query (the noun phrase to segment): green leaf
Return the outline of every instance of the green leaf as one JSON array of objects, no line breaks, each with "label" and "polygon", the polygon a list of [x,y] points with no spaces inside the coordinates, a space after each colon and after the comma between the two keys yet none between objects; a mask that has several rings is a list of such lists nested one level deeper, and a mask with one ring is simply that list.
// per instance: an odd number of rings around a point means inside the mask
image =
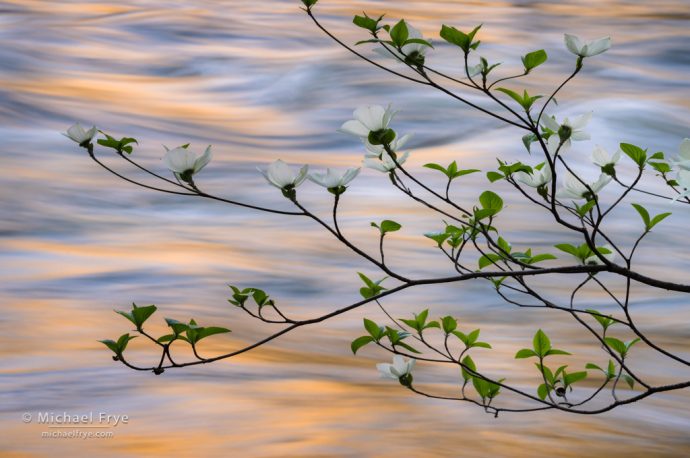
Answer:
[{"label": "green leaf", "polygon": [[592,309],[585,310],[590,313],[597,320],[604,330],[604,331],[608,329],[611,325],[615,324],[615,321],[610,316],[605,316],[596,310]]},{"label": "green leaf", "polygon": [[589,369],[598,370],[602,372],[606,373],[601,367],[593,363],[587,363],[585,366],[586,369]]},{"label": "green leaf", "polygon": [[635,388],[634,387],[635,381],[631,376],[627,374],[623,374],[622,377],[626,382],[631,389]]},{"label": "green leaf", "polygon": [[136,327],[136,321],[135,319],[130,312],[129,312],[114,310],[116,313],[124,317],[134,324]]},{"label": "green leaf", "polygon": [[634,203],[630,205],[632,205],[637,211],[640,215],[645,225],[646,231],[650,231],[653,227],[666,218],[672,214],[670,213],[664,213],[657,215],[653,218],[651,218],[647,210],[642,206]]},{"label": "green leaf", "polygon": [[117,346],[119,350],[118,354],[122,354],[125,350],[130,340],[131,340],[137,337],[135,336],[130,336],[128,332],[127,334],[123,334],[118,340],[117,342]]},{"label": "green leaf", "polygon": [[309,9],[319,1],[317,0],[302,0],[302,3]]},{"label": "green leaf", "polygon": [[[491,382],[485,380],[478,377],[473,377],[472,382],[475,389],[479,395],[483,400],[492,399],[498,395],[500,391],[500,386]],[[500,380],[502,383],[503,379]]]},{"label": "green leaf", "polygon": [[568,244],[558,244],[554,246],[561,251],[565,252],[572,255],[576,257],[579,257],[579,253],[577,248],[575,246]]},{"label": "green leaf", "polygon": [[525,348],[518,351],[515,356],[515,359],[524,359],[532,357],[538,357],[539,355],[532,350],[530,349]]},{"label": "green leaf", "polygon": [[443,173],[444,175],[449,176],[447,169],[439,164],[435,163],[428,163],[423,166],[423,167],[439,171]]},{"label": "green leaf", "polygon": [[551,370],[548,367],[541,364],[537,362],[535,362],[535,366],[543,375],[546,380],[546,381],[552,385],[555,383],[555,377]]},{"label": "green leaf", "polygon": [[368,299],[372,297],[376,296],[386,289],[379,284],[385,280],[384,278],[376,282],[374,282],[362,273],[358,272],[359,276],[366,285],[366,287],[360,288],[360,293],[364,299]]},{"label": "green leaf", "polygon": [[517,102],[518,104],[523,105],[524,101],[523,102],[523,97],[519,94],[509,89],[500,87],[500,88],[495,89],[509,96]]},{"label": "green leaf", "polygon": [[481,25],[477,27],[467,34],[458,30],[454,27],[443,25],[441,30],[440,35],[444,40],[461,48],[465,54],[469,54],[470,50],[473,50],[477,48],[480,42],[474,42],[474,37],[481,27]]},{"label": "green leaf", "polygon": [[544,356],[559,355],[571,355],[571,353],[562,350],[556,349],[549,349]]},{"label": "green leaf", "polygon": [[545,400],[548,395],[550,388],[545,384],[541,384],[538,388],[537,392],[538,396],[541,400]]},{"label": "green leaf", "polygon": [[174,334],[168,334],[158,338],[157,341],[161,343],[169,342],[177,338],[176,337]]},{"label": "green leaf", "polygon": [[615,365],[613,361],[610,358],[607,369],[608,371],[608,376],[610,379],[614,378],[616,373],[615,369]]},{"label": "green leaf", "polygon": [[638,204],[634,203],[632,204],[631,204],[637,211],[641,217],[644,223],[646,229],[648,230],[650,225],[650,216],[647,210],[642,206]]},{"label": "green leaf", "polygon": [[547,53],[543,50],[536,50],[538,51],[531,52],[522,57],[522,61],[525,68],[525,72],[528,73],[533,69],[537,67],[547,61],[548,57]]},{"label": "green leaf", "polygon": [[391,39],[395,45],[399,48],[405,45],[409,37],[409,32],[405,20],[401,20],[391,28],[390,33]]},{"label": "green leaf", "polygon": [[604,340],[608,346],[621,355],[621,357],[625,356],[627,352],[627,347],[624,342],[620,340],[613,337],[606,337]]},{"label": "green leaf", "polygon": [[353,23],[358,26],[362,28],[366,29],[373,33],[379,29],[379,23],[383,17],[383,15],[376,20],[370,17],[364,12],[364,16],[355,15],[353,19]]},{"label": "green leaf", "polygon": [[540,329],[539,329],[535,335],[533,339],[533,347],[538,356],[545,357],[547,353],[551,348],[551,343],[547,335]]},{"label": "green leaf", "polygon": [[420,314],[415,314],[415,318],[416,322],[420,325],[421,328],[424,328],[424,326],[428,317],[429,311],[429,309],[426,309],[419,313]]},{"label": "green leaf", "polygon": [[394,345],[401,347],[402,347],[413,353],[417,354],[421,354],[422,353],[411,346],[403,342],[399,342]]},{"label": "green leaf", "polygon": [[491,191],[485,191],[479,196],[479,201],[483,208],[493,210],[497,213],[503,208],[503,202],[502,198],[495,193]]},{"label": "green leaf", "polygon": [[132,315],[138,328],[142,328],[141,327],[144,323],[158,308],[154,305],[150,305],[142,307],[139,307],[133,304]]},{"label": "green leaf", "polygon": [[468,336],[466,335],[462,332],[458,330],[455,330],[451,332],[454,335],[467,347],[469,344]]},{"label": "green leaf", "polygon": [[114,149],[119,153],[125,152],[131,154],[133,150],[132,146],[127,146],[133,143],[138,143],[135,138],[128,137],[124,137],[118,140],[111,136],[101,131],[106,137],[105,139],[98,139],[97,143],[102,146]]},{"label": "green leaf", "polygon": [[202,339],[213,335],[225,333],[230,333],[231,330],[221,327],[203,327],[195,330],[196,337],[194,342],[197,342]]},{"label": "green leaf", "polygon": [[663,162],[648,162],[655,170],[663,174],[670,173],[672,170],[671,166],[667,163]]},{"label": "green leaf", "polygon": [[503,258],[499,255],[494,253],[488,253],[479,258],[478,263],[479,269],[482,269],[490,265],[494,265]]},{"label": "green leaf", "polygon": [[463,378],[465,382],[469,381],[475,377],[469,373],[465,368],[466,367],[475,373],[477,369],[475,364],[471,357],[467,354],[462,361],[461,372]]},{"label": "green leaf", "polygon": [[644,150],[638,146],[626,143],[621,143],[620,146],[621,150],[628,156],[641,168],[643,168],[647,158],[646,154],[648,150]]},{"label": "green leaf", "polygon": [[366,318],[363,319],[364,327],[374,340],[378,342],[384,334],[384,329],[377,324],[373,321]]},{"label": "green leaf", "polygon": [[538,141],[538,137],[534,134],[527,134],[522,137],[522,141],[528,152],[531,153],[531,144],[537,141]]},{"label": "green leaf", "polygon": [[587,377],[587,373],[586,371],[582,371],[580,372],[576,372],[564,375],[564,381],[563,379],[564,384],[566,387],[571,385],[586,378]]},{"label": "green leaf", "polygon": [[390,220],[383,220],[380,227],[382,234],[384,234],[390,232],[394,232],[400,230],[402,226],[398,223],[394,221]]},{"label": "green leaf", "polygon": [[351,349],[354,355],[355,354],[356,354],[359,349],[368,344],[374,341],[374,338],[371,336],[361,336],[352,341],[351,345]]},{"label": "green leaf", "polygon": [[582,218],[590,212],[596,204],[596,200],[593,199],[588,201],[580,207],[576,202],[576,208],[578,215]]},{"label": "green leaf", "polygon": [[365,274],[358,272],[358,274],[359,276],[366,285],[371,288],[375,286],[375,283],[366,276]]},{"label": "green leaf", "polygon": [[437,243],[439,247],[441,247],[444,241],[448,239],[451,236],[445,232],[432,232],[428,233],[425,233],[424,236],[430,239],[435,241]]},{"label": "green leaf", "polygon": [[99,340],[98,342],[102,343],[105,345],[118,356],[120,355],[120,351],[117,342],[114,341],[110,339],[106,339],[104,340]]},{"label": "green leaf", "polygon": [[446,316],[442,318],[441,319],[442,328],[445,333],[445,334],[449,334],[457,328],[457,320],[454,318],[450,316]]},{"label": "green leaf", "polygon": [[174,334],[177,335],[189,329],[189,326],[186,324],[170,318],[165,318],[165,320],[168,325],[173,331]]},{"label": "green leaf", "polygon": [[654,217],[651,221],[649,227],[650,231],[653,227],[666,218],[671,215],[670,211],[665,213],[659,214]]},{"label": "green leaf", "polygon": [[502,174],[494,171],[488,171],[486,175],[488,180],[492,183],[505,178],[506,177]]},{"label": "green leaf", "polygon": [[525,89],[522,95],[506,88],[497,88],[496,90],[504,93],[512,98],[519,104],[528,112],[535,101],[543,96],[530,96]]},{"label": "green leaf", "polygon": [[472,344],[471,343],[470,347],[473,348],[477,347],[482,348],[492,349],[492,346],[486,342],[476,342]]},{"label": "green leaf", "polygon": [[420,44],[433,48],[433,46],[429,41],[419,38],[410,38],[406,40],[404,44],[406,45],[411,44]]},{"label": "green leaf", "polygon": [[628,352],[632,346],[639,342],[642,339],[638,338],[636,338],[631,341],[625,343],[626,348],[626,352]]},{"label": "green leaf", "polygon": [[557,259],[557,257],[552,254],[546,253],[542,254],[539,254],[534,256],[529,259],[527,263],[530,264],[535,264],[544,261]]}]

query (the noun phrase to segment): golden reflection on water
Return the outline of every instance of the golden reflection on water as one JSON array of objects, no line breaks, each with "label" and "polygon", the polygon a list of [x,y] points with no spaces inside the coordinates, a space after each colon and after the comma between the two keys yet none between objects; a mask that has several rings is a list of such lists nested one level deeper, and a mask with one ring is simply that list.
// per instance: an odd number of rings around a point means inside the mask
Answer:
[{"label": "golden reflection on water", "polygon": [[[127,307],[130,302],[159,304],[161,315],[230,327],[234,333],[205,342],[203,354],[221,353],[268,334],[270,330],[241,316],[227,304],[227,283],[264,287],[298,317],[313,317],[356,300],[357,271],[374,272],[309,223],[150,193],[111,179],[57,133],[76,120],[141,140],[136,157],[160,171],[161,144],[215,145],[215,160],[203,173],[203,188],[238,199],[288,209],[254,168],[277,157],[318,167],[357,165],[361,159],[361,146],[334,131],[359,103],[392,103],[401,110],[395,126],[416,133],[409,165],[418,171],[425,162],[460,160],[462,167],[489,169],[497,155],[516,158],[522,152],[518,134],[425,90],[391,78],[361,63],[320,35],[297,8],[297,1],[120,1],[75,2],[0,0],[0,101],[3,169],[0,206],[0,301],[4,309],[0,324],[0,453],[4,456],[86,455],[111,456],[527,456],[681,456],[689,454],[687,393],[671,393],[594,418],[551,413],[493,418],[467,406],[416,398],[377,377],[374,364],[385,356],[370,349],[352,358],[347,343],[360,333],[362,312],[345,315],[312,330],[303,329],[257,351],[220,364],[155,376],[127,371],[111,361],[97,340],[127,332],[127,325],[110,311]],[[688,2],[587,1],[583,2],[412,0],[393,2],[322,0],[319,10],[330,27],[351,43],[360,38],[349,20],[359,10],[405,17],[431,35],[445,22],[465,26],[482,22],[486,50],[510,72],[525,51],[545,47],[552,62],[535,74],[529,89],[542,92],[571,70],[572,60],[560,43],[563,30],[592,38],[611,33],[615,46],[563,93],[560,108],[566,115],[594,108],[593,136],[610,149],[622,138],[674,154],[680,139],[688,135]],[[516,311],[500,304],[483,283],[418,289],[386,303],[400,317],[430,306],[434,315],[457,314],[464,330],[478,328],[496,350],[476,356],[483,368],[529,389],[537,383],[529,364],[516,364],[511,356],[530,339],[537,323],[577,356],[562,360],[576,367],[603,358],[580,330],[547,313]],[[365,171],[347,193],[341,212],[347,235],[373,253],[377,247],[368,222],[388,218],[400,221],[405,229],[389,240],[389,263],[414,276],[451,273],[421,233],[441,227],[437,217],[399,198],[376,173]],[[640,290],[634,312],[661,344],[687,355],[689,311],[683,297]],[[39,439],[43,425],[21,423],[22,412],[127,413],[131,424],[115,427],[113,439]],[[687,220],[679,214],[639,252],[651,273],[683,281],[690,257],[672,248],[686,239]],[[524,218],[524,205],[511,198],[505,216],[513,243],[548,250],[560,234],[542,215]],[[457,374],[421,362],[416,379],[431,390],[453,394]],[[673,364],[658,372],[654,355],[641,349],[634,366],[660,383],[688,376]],[[327,216],[330,204],[318,189],[305,185],[302,197],[306,204]],[[473,175],[455,197],[471,203],[486,182]],[[458,71],[457,57],[440,45],[432,57],[444,70]],[[629,241],[631,213],[621,210],[609,229]],[[131,343],[132,359],[145,363],[153,357],[143,340]],[[606,307],[602,294],[588,290],[579,305]],[[434,174],[420,171],[426,181],[443,185]],[[369,307],[365,315],[382,320],[381,312]],[[681,269],[670,269],[664,259],[671,256]],[[588,143],[574,162],[585,163]],[[554,295],[568,288],[550,285]],[[158,321],[151,332],[166,332]]]}]

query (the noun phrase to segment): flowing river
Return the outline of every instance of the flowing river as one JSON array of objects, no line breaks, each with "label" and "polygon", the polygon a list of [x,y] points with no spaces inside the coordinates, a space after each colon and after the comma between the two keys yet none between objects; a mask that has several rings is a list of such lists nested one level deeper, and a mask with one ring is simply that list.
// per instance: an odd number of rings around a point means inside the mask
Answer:
[{"label": "flowing river", "polygon": [[[132,328],[112,309],[128,309],[130,303],[158,305],[151,332],[165,333],[164,317],[232,328],[231,335],[212,337],[200,347],[205,356],[227,352],[268,335],[281,327],[258,323],[228,304],[229,284],[264,288],[294,317],[314,317],[358,301],[358,271],[379,279],[382,275],[308,219],[264,214],[203,199],[161,194],[127,184],[103,170],[60,133],[76,121],[139,140],[133,157],[162,174],[163,147],[189,143],[197,152],[212,143],[215,159],[197,178],[203,190],[234,199],[290,210],[290,205],[255,169],[277,158],[315,168],[359,166],[365,151],[356,140],[335,131],[360,104],[392,104],[399,112],[393,126],[400,132],[414,132],[408,168],[441,190],[439,173],[422,167],[425,163],[458,160],[462,168],[493,169],[496,157],[537,163],[522,147],[520,130],[474,111],[431,88],[398,79],[356,58],[321,33],[293,0],[52,0],[0,0],[0,307],[0,455],[13,456],[456,457],[618,457],[690,455],[690,396],[687,390],[658,395],[598,416],[578,416],[555,412],[492,416],[469,404],[423,399],[379,377],[374,365],[390,356],[370,347],[353,356],[348,343],[360,334],[363,315],[384,322],[382,312],[372,305],[290,333],[253,352],[212,365],[168,371],[162,376],[132,371],[115,362],[97,340],[119,336]],[[524,81],[505,82],[506,87],[547,94],[572,72],[575,58],[563,46],[564,31],[592,39],[610,34],[614,44],[609,52],[586,61],[584,72],[561,93],[552,112],[560,118],[592,111],[591,142],[577,143],[568,158],[589,177],[597,173],[587,162],[594,143],[613,151],[623,141],[675,156],[682,138],[690,136],[690,1],[574,0],[551,2],[532,0],[401,0],[397,2],[324,0],[314,9],[328,28],[349,44],[367,37],[350,22],[361,11],[407,19],[437,43],[427,63],[458,76],[461,56],[437,37],[442,23],[465,30],[482,23],[480,51],[506,75],[520,68],[520,55],[545,48],[550,60]],[[464,332],[478,327],[495,349],[473,352],[481,368],[533,392],[540,381],[531,361],[513,359],[516,350],[529,345],[537,327],[547,331],[555,345],[575,353],[562,361],[576,369],[590,361],[605,364],[607,359],[585,330],[561,313],[516,308],[501,301],[485,281],[415,288],[383,301],[396,318],[430,307],[432,316],[456,315]],[[394,218],[404,229],[388,237],[387,263],[409,276],[452,275],[452,268],[423,233],[443,228],[441,218],[398,193],[383,174],[367,169],[355,180],[341,202],[341,229],[369,252],[377,253],[377,237],[369,222]],[[644,203],[653,213],[674,212],[643,244],[636,259],[643,273],[686,283],[690,266],[687,207],[635,194],[629,202]],[[686,296],[634,285],[632,315],[656,342],[685,357],[690,357],[690,310]],[[493,187],[507,199],[501,230],[515,247],[555,252],[554,243],[580,243],[504,185]],[[129,422],[108,428],[112,438],[42,438],[49,425],[38,422],[38,413],[128,416]],[[690,371],[639,345],[629,363],[657,384],[689,379]],[[420,362],[414,380],[431,391],[457,390],[458,373]],[[605,228],[628,248],[643,226],[627,201]],[[488,185],[483,173],[465,177],[450,193],[468,207]],[[299,192],[304,204],[328,219],[332,196],[309,182]],[[615,312],[615,307],[600,290],[584,290],[577,305]],[[152,365],[158,356],[142,338],[131,342],[131,360]],[[561,301],[571,290],[571,279],[539,283]],[[105,151],[104,161],[129,177],[147,178]],[[405,70],[363,45],[360,52],[400,71]],[[576,397],[592,390],[601,378],[593,372]],[[660,192],[659,180],[650,172],[641,187]],[[620,189],[612,184],[601,197],[609,202]],[[621,279],[603,277],[620,293]],[[471,93],[470,101],[493,106]],[[629,180],[632,166],[619,169]]]}]

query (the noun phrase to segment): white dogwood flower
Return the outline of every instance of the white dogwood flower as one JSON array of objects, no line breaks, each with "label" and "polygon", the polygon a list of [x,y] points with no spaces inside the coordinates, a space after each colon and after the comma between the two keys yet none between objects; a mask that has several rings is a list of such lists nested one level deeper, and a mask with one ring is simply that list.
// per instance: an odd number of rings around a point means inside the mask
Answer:
[{"label": "white dogwood flower", "polygon": [[613,156],[610,156],[607,151],[603,148],[597,144],[594,149],[592,155],[592,162],[600,167],[604,168],[608,166],[612,166],[618,163],[622,156],[622,152],[619,148]]},{"label": "white dogwood flower", "polygon": [[269,165],[266,171],[259,168],[257,168],[263,175],[266,179],[268,183],[282,190],[289,188],[296,188],[306,180],[309,166],[304,164],[296,173],[288,164],[279,159]]},{"label": "white dogwood flower", "polygon": [[570,52],[582,58],[595,56],[608,50],[611,46],[611,37],[606,37],[584,43],[579,37],[569,34],[565,34],[564,38],[566,46]]},{"label": "white dogwood flower", "polygon": [[390,105],[386,108],[379,105],[361,106],[355,110],[353,114],[354,119],[345,122],[338,131],[345,133],[361,138],[363,140],[367,140],[371,133],[375,133],[384,132],[389,129],[390,122],[396,113],[392,110]]},{"label": "white dogwood flower", "polygon": [[81,145],[85,145],[91,142],[97,132],[97,128],[94,126],[86,131],[78,122],[69,128],[66,133],[63,133],[63,135]]},{"label": "white dogwood flower", "polygon": [[350,168],[343,172],[327,168],[325,173],[314,172],[308,175],[309,180],[330,190],[342,190],[360,173],[360,168]]},{"label": "white dogwood flower", "polygon": [[678,184],[684,191],[675,197],[672,202],[674,202],[681,198],[685,198],[690,196],[690,170],[680,169],[678,173],[676,180]]},{"label": "white dogwood flower", "polygon": [[[365,146],[367,150],[365,157],[370,158],[379,158],[385,150],[384,145],[375,145],[366,140],[365,142]],[[406,134],[400,137],[399,137],[392,141],[389,145],[390,150],[396,153],[400,151],[413,135],[411,134]]]},{"label": "white dogwood flower", "polygon": [[409,155],[409,151],[397,157],[396,161],[386,152],[383,152],[380,158],[364,158],[363,164],[365,167],[380,171],[380,172],[387,173],[392,171],[397,167],[396,163],[397,160],[397,164],[401,165],[405,162]]},{"label": "white dogwood flower", "polygon": [[561,124],[552,116],[547,115],[542,118],[542,125],[552,131],[556,133],[558,138],[565,148],[570,148],[571,144],[571,141],[581,141],[588,140],[591,138],[589,133],[584,130],[586,127],[592,116],[592,112],[590,112],[575,118],[571,121],[569,118],[565,118]]},{"label": "white dogwood flower", "polygon": [[682,142],[679,149],[679,155],[678,159],[672,160],[673,163],[681,169],[686,170],[690,170],[690,138],[685,138]]},{"label": "white dogwood flower", "polygon": [[[610,262],[613,262],[615,258],[615,254],[614,250],[612,246],[607,244],[602,247],[598,247],[598,252],[606,259]],[[584,262],[585,265],[603,265],[604,263],[595,253],[593,255],[585,259]]]},{"label": "white dogwood flower", "polygon": [[205,167],[212,160],[212,153],[211,148],[210,144],[206,149],[204,153],[198,156],[184,145],[173,149],[169,149],[165,146],[166,152],[163,160],[167,168],[184,179],[189,179],[193,175],[197,173]]},{"label": "white dogwood flower", "polygon": [[541,169],[533,168],[532,174],[521,171],[514,173],[516,180],[526,185],[534,188],[538,188],[550,182],[552,178],[552,172],[548,163],[544,163]]},{"label": "white dogwood flower", "polygon": [[402,377],[411,374],[416,362],[415,359],[406,360],[402,355],[393,355],[393,364],[385,363],[380,363],[376,365],[377,368],[383,378],[398,380]]},{"label": "white dogwood flower", "polygon": [[591,191],[577,178],[569,172],[565,176],[563,187],[560,188],[556,195],[557,198],[562,199],[566,198],[573,199],[590,199],[594,197],[590,194],[597,194],[613,179],[609,174],[602,173],[596,182],[588,184]]}]

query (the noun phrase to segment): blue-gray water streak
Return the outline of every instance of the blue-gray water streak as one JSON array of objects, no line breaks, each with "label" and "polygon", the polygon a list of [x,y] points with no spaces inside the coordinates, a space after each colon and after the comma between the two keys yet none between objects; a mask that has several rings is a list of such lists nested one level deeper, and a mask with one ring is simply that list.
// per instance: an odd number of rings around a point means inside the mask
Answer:
[{"label": "blue-gray water streak", "polygon": [[[129,371],[112,361],[97,339],[116,337],[130,328],[110,310],[127,308],[130,302],[158,304],[161,315],[233,328],[232,338],[214,338],[203,350],[213,355],[270,333],[229,306],[227,283],[265,288],[289,310],[301,317],[314,316],[357,300],[357,271],[379,274],[307,220],[260,214],[207,201],[159,194],[127,185],[101,170],[59,132],[76,121],[140,140],[134,156],[160,172],[163,147],[191,142],[198,151],[213,143],[216,157],[198,178],[204,189],[233,198],[288,209],[287,203],[255,170],[276,158],[317,168],[358,166],[363,153],[360,143],[335,131],[358,104],[394,104],[396,130],[415,133],[409,165],[424,179],[442,187],[442,180],[422,164],[458,159],[464,168],[491,169],[497,157],[536,163],[521,147],[520,133],[429,89],[395,78],[361,62],[319,33],[293,0],[241,1],[13,1],[0,1],[0,152],[3,164],[0,182],[0,355],[0,452],[25,456],[84,454],[112,455],[351,456],[680,456],[689,453],[687,393],[671,393],[594,418],[551,413],[493,418],[472,407],[417,398],[379,379],[372,365],[388,355],[370,349],[353,358],[347,343],[360,334],[361,315],[383,319],[372,306],[286,337],[255,353],[208,367],[170,372],[161,377]],[[360,10],[405,18],[436,40],[427,62],[455,75],[461,70],[459,54],[436,38],[441,22],[467,28],[482,22],[482,52],[505,74],[520,68],[519,55],[545,48],[551,59],[525,82],[505,86],[544,94],[572,71],[574,60],[561,42],[564,31],[592,38],[611,34],[615,46],[605,54],[586,62],[584,73],[558,96],[558,118],[593,110],[592,141],[578,144],[568,158],[589,177],[597,173],[587,162],[594,143],[613,151],[621,140],[675,156],[681,139],[690,135],[687,121],[690,110],[690,4],[686,1],[363,1],[322,0],[317,10],[329,28],[351,44],[364,37],[349,21]],[[539,382],[529,364],[512,360],[515,350],[529,344],[537,325],[548,331],[557,345],[573,351],[572,368],[606,359],[584,332],[558,314],[511,309],[482,282],[421,288],[385,301],[398,317],[430,306],[434,315],[458,315],[463,330],[478,327],[495,350],[475,354],[481,367],[532,390]],[[443,227],[438,217],[404,200],[380,173],[367,170],[351,185],[342,204],[342,223],[347,235],[375,253],[377,240],[368,222],[388,218],[402,222],[404,230],[389,238],[388,262],[410,276],[452,273],[422,233]],[[638,252],[644,272],[686,282],[690,259],[685,248],[688,219],[683,208],[634,195],[656,212],[675,212]],[[688,357],[688,309],[685,297],[637,287],[633,313],[658,342]],[[40,439],[41,426],[21,423],[22,412],[129,414],[130,424],[116,427],[114,439],[72,440]],[[514,246],[546,251],[555,243],[577,241],[515,197],[509,199],[501,229]],[[687,379],[689,372],[640,348],[631,364],[658,382]],[[627,244],[634,240],[641,223],[627,204],[614,214],[608,229]],[[415,380],[444,391],[457,382],[457,374],[420,363]],[[456,199],[469,206],[488,184],[478,173],[453,191]],[[326,216],[331,202],[324,191],[309,183],[299,190],[303,201]],[[580,306],[616,311],[599,291],[584,291]],[[156,358],[144,342],[132,342],[133,358],[147,364]],[[110,156],[108,163],[132,176],[145,178]],[[569,289],[545,284],[555,298]],[[650,174],[647,189],[663,190]],[[160,317],[153,331],[164,333]],[[509,188],[496,187],[508,198]]]}]

